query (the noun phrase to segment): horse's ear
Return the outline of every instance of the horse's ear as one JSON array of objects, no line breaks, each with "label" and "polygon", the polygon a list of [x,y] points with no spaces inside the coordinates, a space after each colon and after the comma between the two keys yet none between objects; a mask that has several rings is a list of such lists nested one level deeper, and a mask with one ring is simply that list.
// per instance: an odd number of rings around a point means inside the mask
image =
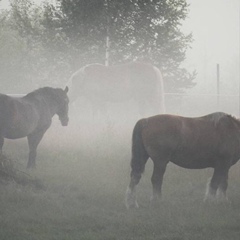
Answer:
[{"label": "horse's ear", "polygon": [[64,91],[66,94],[69,90],[68,86],[66,86],[64,90]]}]

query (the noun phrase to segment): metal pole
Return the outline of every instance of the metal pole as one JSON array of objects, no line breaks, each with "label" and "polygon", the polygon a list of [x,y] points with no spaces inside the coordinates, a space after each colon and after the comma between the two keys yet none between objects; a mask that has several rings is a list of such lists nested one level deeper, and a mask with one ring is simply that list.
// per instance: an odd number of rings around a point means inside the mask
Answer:
[{"label": "metal pole", "polygon": [[217,65],[217,109],[220,110],[220,106],[218,105],[220,105],[219,101],[220,89],[220,67],[218,63]]},{"label": "metal pole", "polygon": [[105,66],[109,66],[109,56],[110,46],[109,31],[109,18],[108,13],[109,15],[109,8],[108,10],[109,5],[108,4],[108,0],[105,0],[104,5],[105,5],[106,21],[106,45],[105,60]]},{"label": "metal pole", "polygon": [[238,94],[239,96],[238,102],[239,101],[238,103],[239,107],[238,112],[239,118],[240,116],[240,0],[239,3],[239,91],[238,89],[239,92]]}]

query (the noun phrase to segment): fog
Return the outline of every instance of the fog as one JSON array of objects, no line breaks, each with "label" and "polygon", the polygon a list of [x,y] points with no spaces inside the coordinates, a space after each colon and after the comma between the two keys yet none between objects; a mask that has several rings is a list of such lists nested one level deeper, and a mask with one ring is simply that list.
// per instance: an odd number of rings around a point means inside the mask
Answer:
[{"label": "fog", "polygon": [[217,94],[216,84],[217,86],[217,70],[216,65],[220,64],[220,95],[238,95],[239,77],[239,5],[239,1],[212,0],[210,1],[205,0],[201,1],[188,0],[190,7],[189,17],[183,24],[184,31],[188,32],[192,32],[194,40],[192,47],[187,53],[186,61],[185,62],[186,66],[192,69],[196,69],[198,74],[196,78],[197,86],[190,90],[191,93],[212,94]]},{"label": "fog", "polygon": [[[222,239],[222,233],[229,232],[228,239],[234,239],[237,227],[233,227],[239,220],[239,167],[233,169],[231,176],[230,196],[233,200],[231,205],[213,205],[203,205],[202,201],[207,180],[211,175],[210,170],[187,170],[172,165],[168,167],[164,181],[163,190],[164,199],[160,208],[156,211],[150,208],[152,162],[148,161],[145,172],[138,187],[138,192],[140,207],[139,212],[127,212],[124,205],[125,191],[130,179],[130,167],[132,130],[137,120],[148,115],[141,115],[137,109],[138,105],[132,99],[120,102],[107,102],[104,111],[96,110],[87,98],[81,97],[69,105],[69,123],[68,127],[62,127],[57,117],[53,118],[52,125],[43,138],[37,150],[37,168],[33,170],[27,170],[28,174],[41,180],[46,187],[46,191],[37,191],[31,188],[16,187],[14,182],[10,187],[0,186],[2,193],[0,201],[3,206],[1,219],[6,232],[3,239],[54,239],[75,239],[157,239],[156,235],[163,239]],[[239,116],[239,87],[240,79],[239,72],[240,32],[239,19],[240,0],[187,0],[190,6],[188,19],[182,23],[182,30],[186,33],[192,32],[194,40],[186,54],[186,58],[182,65],[189,71],[197,71],[195,86],[180,93],[169,93],[165,95],[166,113],[195,117],[218,111],[222,111]],[[14,163],[20,172],[26,172],[26,168],[28,149],[26,139],[5,141],[4,152]],[[25,88],[12,85],[12,89],[8,86],[1,85],[6,93],[26,93],[32,90],[32,86],[38,87],[49,83],[56,87],[65,87],[73,72],[69,71],[58,81],[42,82],[38,85],[30,84]],[[219,96],[217,94],[217,63],[220,71]],[[0,8],[8,8],[8,0],[1,0]],[[16,225],[16,237],[12,228]],[[228,229],[222,229],[223,225],[227,225]],[[212,225],[217,233],[213,234]],[[34,0],[40,5],[41,1]]]},{"label": "fog", "polygon": [[[225,1],[227,0],[186,0],[190,4],[188,18],[182,22],[182,29],[186,34],[193,33],[193,41],[191,44],[191,48],[187,50],[185,61],[181,64],[189,71],[196,70],[197,75],[194,82],[196,83],[195,87],[186,90],[186,96],[180,97],[180,101],[175,95],[166,95],[166,100],[168,103],[167,112],[173,112],[179,114],[190,114],[193,109],[193,115],[201,115],[216,110],[226,111],[239,116],[239,84],[240,80],[239,73],[239,35],[239,0]],[[221,107],[217,101],[217,64],[219,64],[220,76],[219,90]],[[8,0],[2,0],[0,3],[0,8],[9,8]],[[194,103],[198,106],[199,113],[195,111]],[[45,1],[35,0],[35,3],[40,4]],[[175,97],[179,103],[178,107],[175,103]],[[66,80],[62,80],[60,85],[63,85]],[[210,108],[204,109],[207,104]],[[21,89],[20,94],[25,90]],[[184,111],[187,107],[190,110]],[[13,93],[18,93],[16,89]],[[70,78],[71,72],[68,73]]]},{"label": "fog", "polygon": [[[212,1],[188,0],[190,7],[188,18],[182,23],[183,31],[187,33],[192,32],[194,40],[190,48],[187,52],[185,61],[183,64],[186,68],[197,71],[197,75],[195,80],[196,86],[186,91],[187,93],[181,100],[179,109],[174,108],[174,106],[170,106],[171,111],[175,111],[179,114],[192,114],[195,116],[219,110],[231,113],[235,115],[239,115],[239,87],[240,81],[239,68],[239,33],[240,29],[239,24],[239,1],[211,0]],[[217,64],[219,64],[219,91],[217,88]],[[218,101],[217,98],[218,92],[220,96]],[[171,98],[169,95],[167,98]]]},{"label": "fog", "polygon": [[[187,89],[181,94],[175,93],[165,94],[166,112],[176,114],[187,116],[198,116],[217,111],[223,111],[235,115],[239,115],[239,38],[239,0],[228,1],[224,0],[187,0],[190,5],[188,18],[182,24],[182,30],[186,33],[193,33],[193,41],[191,48],[187,51],[186,58],[182,64],[187,70],[191,71],[195,70],[198,72],[194,81],[196,84],[192,89]],[[136,121],[143,116],[138,112],[136,103],[133,100],[116,103],[108,102],[106,105],[105,113],[93,109],[91,103],[86,99],[80,98],[75,102],[70,104],[70,126],[68,127],[73,144],[77,144],[78,140],[74,140],[73,136],[83,138],[84,135],[88,139],[87,133],[97,131],[99,134],[107,129],[118,130],[125,132],[128,137],[127,142],[130,142],[131,136],[131,131]],[[64,87],[73,72],[70,72],[57,82],[55,80],[50,83],[57,87]],[[31,89],[33,85],[28,85],[26,89],[18,88],[13,83],[12,87],[13,91],[8,87],[8,93],[27,93]],[[217,63],[220,67],[220,77],[219,90],[220,96],[217,96]],[[9,8],[8,0],[4,0],[0,2],[1,9]],[[45,81],[35,86],[41,85],[45,85]],[[38,5],[43,2],[35,0]],[[4,89],[4,83],[1,88]],[[71,145],[69,139],[68,144]]]}]

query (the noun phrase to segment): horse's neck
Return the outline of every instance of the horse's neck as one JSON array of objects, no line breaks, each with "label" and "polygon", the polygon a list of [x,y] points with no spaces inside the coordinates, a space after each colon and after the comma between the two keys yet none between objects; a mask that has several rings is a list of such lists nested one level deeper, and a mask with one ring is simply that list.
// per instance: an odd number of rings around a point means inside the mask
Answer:
[{"label": "horse's neck", "polygon": [[26,97],[25,100],[26,100],[30,103],[34,105],[39,111],[39,112],[44,113],[47,111],[51,116],[52,117],[56,114],[57,110],[57,106],[55,105],[53,100],[52,100],[50,96],[46,95],[44,95],[36,94],[36,96],[29,98]]}]

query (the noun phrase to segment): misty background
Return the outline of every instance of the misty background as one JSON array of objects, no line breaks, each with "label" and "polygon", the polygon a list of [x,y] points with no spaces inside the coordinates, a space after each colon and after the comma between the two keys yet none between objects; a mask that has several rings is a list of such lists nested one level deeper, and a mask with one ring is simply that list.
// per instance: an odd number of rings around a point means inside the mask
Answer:
[{"label": "misty background", "polygon": [[209,1],[205,0],[201,1],[187,0],[190,4],[190,13],[183,26],[184,31],[191,31],[193,34],[194,41],[191,45],[193,48],[187,51],[186,63],[189,68],[196,69],[198,73],[196,77],[196,81],[197,85],[191,90],[194,92],[200,92],[208,94],[212,94],[216,93],[216,63],[220,64],[221,84],[220,92],[223,94],[227,94],[231,95],[238,94],[239,76],[239,32],[240,28],[239,23],[239,10],[240,2],[238,1],[213,0]]},{"label": "misty background", "polygon": [[[117,35],[111,38],[111,32],[114,27],[121,27],[121,17],[115,17],[110,3],[107,10],[111,13],[110,17],[103,20],[103,25],[110,25],[109,29],[103,28],[102,33],[106,35],[105,30],[110,32],[110,56],[109,65],[140,59],[154,64],[160,68],[163,74],[164,78],[166,96],[167,112],[181,114],[199,115],[219,110],[239,115],[239,14],[240,2],[236,0],[229,1],[223,0],[186,0],[187,6],[183,6],[184,1],[178,3],[183,9],[170,29],[177,29],[171,45],[167,41],[168,46],[162,46],[163,50],[159,49],[160,54],[154,54],[158,52],[152,46],[148,46],[144,41],[148,41],[147,34],[143,31],[136,37],[136,41],[144,40],[141,48],[140,44],[136,47],[129,47],[132,44],[128,38],[124,39],[123,44],[115,42]],[[0,4],[1,10],[1,58],[1,93],[25,93],[39,87],[47,85],[63,87],[74,71],[87,64],[96,62],[105,63],[105,36],[94,35],[93,31],[99,31],[91,28],[96,24],[93,20],[100,12],[91,9],[98,9],[101,5],[92,7],[89,3],[89,8],[93,15],[89,14],[89,28],[85,25],[85,29],[91,29],[87,35],[91,38],[81,38],[81,45],[74,40],[74,34],[66,36],[68,30],[74,32],[67,25],[71,20],[62,21],[63,17],[57,15],[52,6],[56,7],[62,6],[66,14],[71,13],[67,1],[42,1],[38,0],[30,1],[11,1],[11,6],[8,0],[1,0]],[[217,89],[217,64],[219,64],[219,89]],[[102,38],[98,43],[94,43],[89,47],[94,37]],[[76,52],[77,48],[87,50],[80,52]],[[125,15],[126,22],[132,20]],[[86,30],[82,29],[79,35],[83,34]],[[121,16],[124,20],[124,8]],[[62,28],[66,29],[62,32],[57,30]],[[89,45],[84,45],[84,41],[88,41]],[[217,101],[217,92],[221,95]],[[75,48],[71,48],[71,44],[75,44]],[[179,52],[173,49],[179,47]],[[5,13],[12,9],[12,13]],[[116,49],[121,49],[117,54]],[[127,52],[132,52],[128,57]],[[163,23],[165,29],[167,24]],[[65,47],[68,53],[64,52]]]},{"label": "misty background", "polygon": [[[7,0],[0,0],[0,92],[10,94],[27,93],[43,86],[64,87],[72,74],[81,67],[96,62],[106,64],[106,38],[108,34],[110,43],[109,64],[112,65],[137,60],[151,63],[159,67],[164,77],[166,106],[166,112],[188,116],[197,116],[221,110],[239,117],[239,44],[240,0],[151,0],[147,1],[113,0],[63,0],[49,1],[11,0],[11,6]],[[39,181],[44,188],[40,190],[28,185],[22,186],[11,180],[6,184],[0,184],[0,222],[1,226],[0,239],[48,240],[78,240],[135,239],[139,240],[174,239],[210,239],[214,240],[239,239],[239,222],[240,194],[239,163],[230,169],[228,192],[230,204],[215,202],[206,205],[203,200],[207,182],[212,175],[212,169],[198,170],[188,170],[170,163],[164,176],[163,195],[159,208],[150,208],[152,162],[149,160],[137,190],[140,208],[135,211],[127,211],[124,204],[125,192],[130,180],[131,138],[133,127],[139,117],[136,109],[133,115],[127,114],[132,112],[135,103],[113,103],[106,114],[94,119],[88,102],[81,99],[74,105],[70,105],[70,116],[69,126],[63,128],[57,117],[39,145],[35,169],[26,172],[28,150],[27,139],[5,140],[3,152],[9,158],[17,173]],[[217,64],[219,64],[219,96],[217,96]],[[80,116],[74,116],[77,111]]]},{"label": "misty background", "polygon": [[[206,106],[212,106],[208,110],[197,104],[198,110],[205,112],[205,110],[210,111],[219,110],[228,112],[239,116],[239,87],[240,81],[239,68],[239,46],[240,42],[239,38],[240,34],[240,1],[213,0],[209,1],[205,0],[201,1],[187,0],[190,5],[190,9],[188,17],[184,23],[183,26],[184,31],[191,31],[193,35],[194,40],[186,55],[185,66],[189,69],[197,69],[197,74],[195,79],[196,85],[187,92],[192,95],[196,95],[185,99],[193,100],[191,99],[196,99],[198,103],[202,100]],[[220,96],[218,105],[216,96],[218,92],[217,87],[217,64],[219,64],[219,92]]]}]

